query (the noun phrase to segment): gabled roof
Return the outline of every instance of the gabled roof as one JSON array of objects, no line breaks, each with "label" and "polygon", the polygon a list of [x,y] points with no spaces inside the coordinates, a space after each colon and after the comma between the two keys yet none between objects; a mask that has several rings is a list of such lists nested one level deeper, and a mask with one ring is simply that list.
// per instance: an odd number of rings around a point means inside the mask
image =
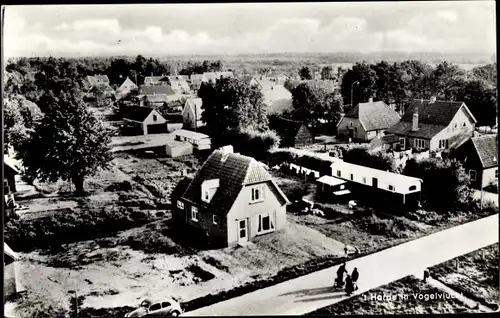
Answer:
[{"label": "gabled roof", "polygon": [[122,89],[123,86],[128,85],[134,85],[132,86],[137,87],[137,86],[128,76],[120,86],[119,89]]},{"label": "gabled roof", "polygon": [[178,107],[183,107],[183,105],[180,100],[168,100],[166,101],[167,107],[171,108]]},{"label": "gabled roof", "polygon": [[109,84],[109,79],[107,75],[98,75],[90,76],[91,75],[87,76],[87,79],[92,86],[102,83]]},{"label": "gabled roof", "polygon": [[275,131],[283,138],[295,138],[297,134],[303,125],[307,130],[307,128],[303,122],[287,119],[280,117],[278,117],[274,126],[275,126]]},{"label": "gabled roof", "polygon": [[4,242],[4,255],[6,255],[13,259],[11,260],[16,260],[18,259],[18,255],[9,247],[7,243]]},{"label": "gabled roof", "polygon": [[161,95],[159,94],[168,95],[175,95],[175,93],[169,85],[161,85],[157,86],[141,86],[140,91],[140,95]]},{"label": "gabled roof", "polygon": [[215,72],[204,72],[203,74],[203,78],[207,80],[216,80],[217,78],[217,76]]},{"label": "gabled roof", "polygon": [[[477,121],[463,102],[443,101],[437,101],[430,103],[430,100],[414,100],[407,108],[400,122],[389,128],[387,132],[394,134],[427,139],[430,139],[447,127],[453,119],[457,113],[462,107],[470,116],[474,123]],[[414,111],[418,111],[418,131],[412,131],[412,123]]]},{"label": "gabled roof", "polygon": [[128,109],[126,114],[124,115],[124,119],[127,119],[139,122],[144,122],[145,119],[154,111],[159,116],[163,118],[160,114],[153,109],[148,107],[130,107],[130,109]]},{"label": "gabled roof", "polygon": [[[463,102],[447,101],[436,101],[432,103],[428,100],[414,100],[407,108],[401,120],[407,122],[412,122],[413,115],[416,109],[418,111],[419,119],[419,124],[423,124],[440,125],[445,127],[449,125],[452,120],[464,103]],[[476,122],[474,117],[469,113],[475,122]]]},{"label": "gabled roof", "polygon": [[167,81],[167,77],[165,76],[147,76],[146,78],[145,76],[144,82],[152,83],[156,83],[163,82]]},{"label": "gabled roof", "polygon": [[200,98],[188,98],[186,101],[186,106],[184,107],[190,107],[192,108],[194,113],[196,114],[197,120],[201,120],[201,115],[203,111],[202,106],[202,99]]},{"label": "gabled roof", "polygon": [[380,138],[383,143],[387,144],[394,143],[398,143],[399,141],[399,137],[395,135],[391,134],[387,135],[385,135]]},{"label": "gabled roof", "polygon": [[[216,150],[210,155],[186,190],[182,197],[196,204],[210,209],[215,213],[222,215],[226,215],[230,210],[239,193],[245,185],[268,182],[274,187],[278,194],[278,199],[284,204],[288,202],[286,197],[272,180],[271,175],[264,169],[263,165],[252,158],[238,154],[232,153],[226,154],[227,157],[223,161],[224,153],[220,150]],[[219,187],[209,204],[201,201],[201,186],[204,181],[212,179],[219,179]]]},{"label": "gabled roof", "polygon": [[239,79],[242,82],[249,84],[254,77],[255,76],[249,75],[242,75],[244,76],[240,76]]},{"label": "gabled roof", "polygon": [[470,138],[475,149],[484,169],[498,166],[498,160],[497,139],[497,135],[484,135],[482,136]]},{"label": "gabled roof", "polygon": [[345,117],[350,118],[354,118],[359,119],[366,131],[386,129],[396,124],[400,119],[399,115],[386,104],[381,101],[374,102],[360,103],[357,105],[346,114]]},{"label": "gabled roof", "polygon": [[277,86],[274,82],[268,79],[264,76],[258,76],[260,77],[255,77],[255,79],[258,83],[262,90],[270,90],[272,87]]},{"label": "gabled roof", "polygon": [[279,71],[272,71],[270,72],[265,76],[270,77],[278,77],[283,76],[289,78],[289,76],[283,72]]},{"label": "gabled roof", "polygon": [[192,182],[193,178],[187,177],[182,178],[172,191],[171,193],[171,197],[172,199],[176,199],[182,196],[182,195],[186,190],[190,183]]}]

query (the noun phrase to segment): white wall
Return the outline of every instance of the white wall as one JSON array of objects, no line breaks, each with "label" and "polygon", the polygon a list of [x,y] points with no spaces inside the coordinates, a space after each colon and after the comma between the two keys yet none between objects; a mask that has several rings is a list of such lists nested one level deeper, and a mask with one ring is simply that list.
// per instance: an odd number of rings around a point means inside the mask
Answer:
[{"label": "white wall", "polygon": [[274,213],[275,218],[273,221],[275,227],[274,231],[278,230],[284,226],[286,222],[286,204],[282,205],[276,196],[277,192],[271,189],[272,185],[268,182],[263,184],[265,187],[265,197],[264,201],[256,203],[250,203],[251,199],[251,192],[252,186],[245,186],[238,195],[230,211],[227,215],[228,244],[230,245],[238,242],[238,238],[239,230],[237,221],[244,218],[248,218],[248,237],[250,241],[257,234],[259,215],[265,213],[270,213],[271,217]]}]

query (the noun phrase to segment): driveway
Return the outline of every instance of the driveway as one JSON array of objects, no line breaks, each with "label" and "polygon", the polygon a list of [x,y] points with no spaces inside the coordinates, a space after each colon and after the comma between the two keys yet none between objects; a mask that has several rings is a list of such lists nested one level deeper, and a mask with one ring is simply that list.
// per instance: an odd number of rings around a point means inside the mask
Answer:
[{"label": "driveway", "polygon": [[[350,273],[355,266],[361,275],[358,281],[359,289],[355,295],[381,286],[413,274],[421,275],[424,269],[456,257],[498,242],[498,214],[449,229],[363,257],[347,262],[347,268]],[[189,312],[183,315],[188,316],[251,315],[302,315],[347,299],[343,291],[336,291],[331,288],[335,278],[338,265],[330,268],[316,272],[266,288]]]}]

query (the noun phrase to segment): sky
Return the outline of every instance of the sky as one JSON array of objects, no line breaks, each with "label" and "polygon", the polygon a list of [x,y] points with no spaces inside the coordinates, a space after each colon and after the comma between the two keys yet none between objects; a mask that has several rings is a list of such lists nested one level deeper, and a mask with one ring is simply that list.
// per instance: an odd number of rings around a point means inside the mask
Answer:
[{"label": "sky", "polygon": [[303,53],[356,52],[391,52],[496,53],[495,1],[448,1],[402,2],[263,3],[223,4],[139,4],[117,5],[71,5],[9,6],[5,7],[4,34],[4,56],[89,55],[181,55],[299,52]]}]

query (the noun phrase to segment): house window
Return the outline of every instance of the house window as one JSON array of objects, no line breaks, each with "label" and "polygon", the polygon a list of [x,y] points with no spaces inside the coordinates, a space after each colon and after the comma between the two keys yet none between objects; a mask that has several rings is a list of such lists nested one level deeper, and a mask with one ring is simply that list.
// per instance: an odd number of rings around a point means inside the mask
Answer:
[{"label": "house window", "polygon": [[204,193],[204,199],[207,201],[209,201],[209,193],[210,192],[206,191]]},{"label": "house window", "polygon": [[341,177],[341,171],[339,170],[337,170],[337,177]]},{"label": "house window", "polygon": [[213,224],[218,224],[219,223],[219,219],[217,215],[213,215]]},{"label": "house window", "polygon": [[191,210],[191,219],[194,221],[198,221],[198,211],[197,207],[195,207],[193,206]]},{"label": "house window", "polygon": [[404,147],[405,143],[405,139],[403,138],[399,138],[399,145],[400,143],[401,147]]},{"label": "house window", "polygon": [[464,121],[463,126],[464,127],[466,127],[466,123]]},{"label": "house window", "polygon": [[350,122],[349,125],[351,127],[353,127],[353,122]]},{"label": "house window", "polygon": [[496,169],[495,172],[495,177],[497,180],[498,176],[498,169]]},{"label": "house window", "polygon": [[366,183],[366,177],[363,177],[362,179],[363,183],[367,184]]},{"label": "house window", "polygon": [[262,186],[256,186],[258,187],[253,187],[251,190],[251,202],[256,202],[263,201],[264,199],[264,187]]},{"label": "house window", "polygon": [[454,123],[454,125],[453,129],[456,129],[458,127],[458,123]]},{"label": "house window", "polygon": [[184,209],[184,203],[181,201],[177,201],[177,207],[181,209]]},{"label": "house window", "polygon": [[157,116],[155,115],[153,115],[153,121],[157,121]]},{"label": "house window", "polygon": [[257,233],[260,233],[270,231],[274,229],[274,224],[269,214],[262,214],[264,215],[259,215],[259,222],[258,226]]},{"label": "house window", "polygon": [[409,191],[412,191],[416,190],[416,186],[414,185],[413,185],[409,187]]},{"label": "house window", "polygon": [[419,139],[415,139],[415,148],[424,148],[425,146],[425,140]]},{"label": "house window", "polygon": [[341,184],[343,185],[340,185],[340,190],[341,190],[345,189],[345,185]]},{"label": "house window", "polygon": [[470,171],[469,169],[469,174],[471,181],[476,181],[477,175],[476,171],[472,169]]},{"label": "house window", "polygon": [[353,174],[351,172],[350,176],[350,180],[353,180]]},{"label": "house window", "polygon": [[393,191],[394,191],[394,186],[393,185],[389,185],[388,188],[388,190]]}]

